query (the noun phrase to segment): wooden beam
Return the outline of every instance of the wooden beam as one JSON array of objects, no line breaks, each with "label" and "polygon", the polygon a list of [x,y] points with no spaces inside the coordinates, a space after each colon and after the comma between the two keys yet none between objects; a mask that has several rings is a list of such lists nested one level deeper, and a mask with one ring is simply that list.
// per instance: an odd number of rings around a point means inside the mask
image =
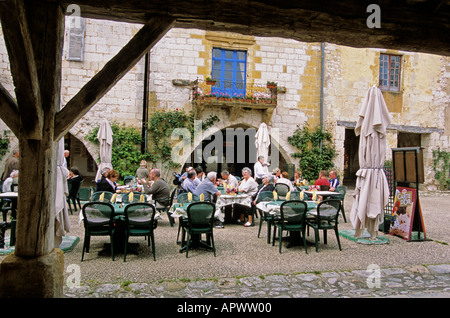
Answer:
[{"label": "wooden beam", "polygon": [[19,110],[17,104],[14,99],[4,87],[0,82],[0,117],[11,130],[17,138],[19,136],[20,124],[20,117]]},{"label": "wooden beam", "polygon": [[41,107],[41,100],[39,82],[33,52],[33,48],[23,0],[10,0],[5,2],[0,2],[0,18],[4,35],[5,42],[8,52],[17,101],[18,103],[22,129],[29,139],[39,140],[42,136],[43,124],[43,113]]},{"label": "wooden beam", "polygon": [[147,52],[161,39],[174,23],[174,20],[166,17],[155,17],[142,27],[134,37],[87,83],[81,89],[59,112],[55,118],[55,141],[64,136],[75,123],[90,110],[90,108],[108,92],[142,57]]}]

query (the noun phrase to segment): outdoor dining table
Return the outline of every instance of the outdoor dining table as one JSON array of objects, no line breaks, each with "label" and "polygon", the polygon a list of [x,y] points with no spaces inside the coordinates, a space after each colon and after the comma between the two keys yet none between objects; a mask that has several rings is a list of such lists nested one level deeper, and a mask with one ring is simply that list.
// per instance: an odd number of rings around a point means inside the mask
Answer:
[{"label": "outdoor dining table", "polygon": [[313,195],[313,193],[316,193],[317,196],[322,196],[325,200],[327,197],[338,196],[341,194],[339,192],[327,191],[323,191],[315,190],[317,191],[311,190],[306,190],[305,193],[309,195]]},{"label": "outdoor dining table", "polygon": [[[216,210],[220,210],[221,211],[224,207],[236,204],[238,204],[246,206],[251,207],[252,199],[250,198],[252,197],[247,194],[226,194],[226,192],[221,190],[222,194],[221,195],[217,197],[216,206]],[[224,221],[225,224],[229,223],[233,223],[232,222],[231,210],[225,210],[225,214]],[[216,216],[219,212],[220,211],[216,211]]]},{"label": "outdoor dining table", "polygon": [[[281,204],[286,201],[282,200],[277,200],[273,201],[266,201],[260,202],[255,206],[266,214],[267,220],[267,243],[270,243],[271,229],[272,223],[280,217],[280,212]],[[308,210],[307,214],[311,214],[313,215],[316,208],[318,204],[316,201],[304,201],[307,205],[307,210]],[[294,241],[293,239],[291,244],[287,246],[290,247],[294,245],[297,241],[294,237]]]},{"label": "outdoor dining table", "polygon": [[[114,241],[115,252],[119,252],[120,253],[124,251],[125,243],[125,220],[124,213],[127,203],[117,202],[111,203],[114,208],[114,215],[115,213],[114,221],[114,226],[115,230]],[[127,254],[138,254],[137,249],[138,251],[139,243],[128,243]],[[99,253],[99,255],[107,255],[111,253],[110,247],[110,243],[105,243],[104,248]],[[79,216],[79,222],[81,223],[83,219],[82,211],[80,211]],[[160,213],[155,213],[155,220],[156,220]]]}]

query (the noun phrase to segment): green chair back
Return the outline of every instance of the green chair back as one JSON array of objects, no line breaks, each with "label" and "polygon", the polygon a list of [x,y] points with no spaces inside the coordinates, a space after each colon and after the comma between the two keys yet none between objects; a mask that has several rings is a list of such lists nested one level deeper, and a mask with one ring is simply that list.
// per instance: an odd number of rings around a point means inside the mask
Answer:
[{"label": "green chair back", "polygon": [[288,222],[289,225],[294,225],[303,226],[304,222],[305,222],[307,209],[307,205],[304,201],[298,200],[289,200],[282,203],[280,207],[280,216],[281,222]]},{"label": "green chair back", "polygon": [[274,201],[273,191],[263,191],[259,193],[258,198],[258,202]]},{"label": "green chair back", "polygon": [[108,191],[97,191],[92,194],[90,200],[92,202],[99,202],[100,197],[104,192],[104,198],[102,202],[110,203],[108,202],[110,202],[113,195],[113,193]]},{"label": "green chair back", "polygon": [[148,237],[148,244],[150,247],[150,241],[152,244],[152,251],[154,260],[156,261],[155,250],[154,229],[156,226],[155,216],[156,210],[154,205],[146,202],[140,202],[136,203],[131,203],[126,206],[124,211],[126,231],[124,255],[124,261],[126,261],[127,250],[128,244],[128,236],[143,236]]},{"label": "green chair back", "polygon": [[82,201],[88,201],[90,200],[91,192],[90,188],[80,188],[78,194],[79,199]]},{"label": "green chair back", "polygon": [[83,261],[85,251],[89,252],[90,238],[92,236],[110,236],[111,246],[111,253],[113,261],[114,259],[114,250],[113,241],[112,237],[114,228],[114,208],[111,203],[99,202],[91,202],[84,204],[82,208],[83,222],[85,230],[85,234],[82,253],[82,257],[81,261]]},{"label": "green chair back", "polygon": [[[189,202],[188,199],[188,194],[187,192],[183,192],[178,195],[177,200],[178,203],[185,203]],[[192,201],[200,201],[200,199],[198,195],[192,193]]]},{"label": "green chair back", "polygon": [[212,228],[214,223],[215,205],[214,203],[204,201],[202,202],[196,202],[192,203],[188,206],[187,211],[189,227],[194,230],[202,232],[206,232]]}]

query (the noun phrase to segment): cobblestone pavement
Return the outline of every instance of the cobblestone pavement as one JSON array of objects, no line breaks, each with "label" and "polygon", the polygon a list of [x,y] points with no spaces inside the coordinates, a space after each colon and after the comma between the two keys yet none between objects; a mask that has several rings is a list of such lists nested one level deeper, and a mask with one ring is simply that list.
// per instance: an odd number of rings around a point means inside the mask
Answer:
[{"label": "cobblestone pavement", "polygon": [[291,275],[254,276],[235,278],[204,279],[191,281],[187,280],[176,280],[166,281],[150,284],[145,283],[115,284],[104,284],[96,286],[64,287],[64,297],[69,298],[226,298],[327,298],[331,297],[342,298],[383,298],[390,297],[413,298],[450,298],[450,264],[442,264],[440,265],[416,266],[401,268],[370,268],[366,270],[344,271],[336,271],[316,273],[306,273]]}]

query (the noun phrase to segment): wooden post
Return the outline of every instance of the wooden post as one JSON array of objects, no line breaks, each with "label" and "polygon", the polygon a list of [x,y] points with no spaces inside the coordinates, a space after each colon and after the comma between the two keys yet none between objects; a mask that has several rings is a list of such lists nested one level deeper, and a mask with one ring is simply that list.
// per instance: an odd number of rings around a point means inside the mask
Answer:
[{"label": "wooden post", "polygon": [[171,27],[174,19],[159,17],[150,20],[111,61],[84,86],[60,112],[61,63],[64,32],[64,12],[57,2],[40,2],[29,0],[10,0],[0,3],[0,17],[14,81],[17,103],[0,84],[0,116],[19,139],[20,166],[19,171],[19,200],[18,204],[15,252],[7,257],[1,264],[0,277],[0,297],[62,297],[64,258],[62,251],[53,248],[54,243],[56,164],[57,141],[103,96],[148,52]]},{"label": "wooden post", "polygon": [[32,1],[11,0],[0,6],[0,16],[11,66],[11,70],[16,90],[17,106],[13,105],[11,100],[3,91],[1,100],[6,101],[9,113],[19,117],[9,120],[8,124],[18,125],[11,130],[18,132],[20,161],[19,166],[19,199],[18,203],[15,252],[7,257],[2,263],[0,274],[0,297],[62,297],[64,258],[62,251],[54,249],[55,195],[56,173],[56,144],[54,140],[54,119],[60,105],[61,67],[61,58],[64,34],[64,13],[57,3],[36,4]]}]

